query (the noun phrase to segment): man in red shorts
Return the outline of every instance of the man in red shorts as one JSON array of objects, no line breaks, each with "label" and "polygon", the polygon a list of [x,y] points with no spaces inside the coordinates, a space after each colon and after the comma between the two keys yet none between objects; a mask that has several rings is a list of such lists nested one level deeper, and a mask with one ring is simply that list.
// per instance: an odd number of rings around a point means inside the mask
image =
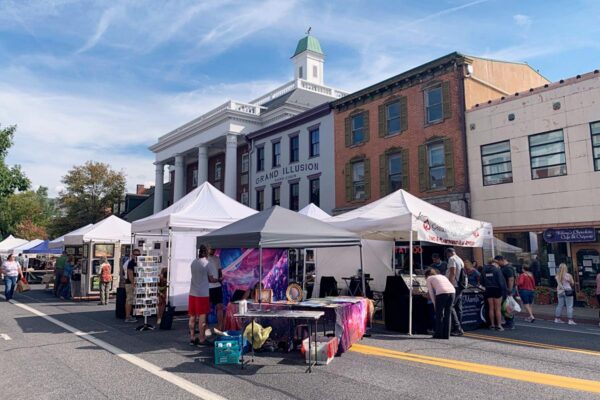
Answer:
[{"label": "man in red shorts", "polygon": [[[189,314],[190,345],[203,345],[207,344],[205,335],[206,323],[206,315],[210,312],[209,295],[209,283],[220,282],[216,277],[215,268],[211,265],[207,258],[208,254],[208,250],[205,245],[201,245],[199,249],[198,258],[193,261],[191,265],[191,279],[188,310]],[[196,322],[198,325],[199,336],[195,338],[195,332]]]}]

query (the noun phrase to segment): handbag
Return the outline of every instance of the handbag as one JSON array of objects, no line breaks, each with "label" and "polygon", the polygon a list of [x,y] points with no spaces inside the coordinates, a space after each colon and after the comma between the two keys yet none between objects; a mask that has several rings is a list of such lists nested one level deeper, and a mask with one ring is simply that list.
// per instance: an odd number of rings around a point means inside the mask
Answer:
[{"label": "handbag", "polygon": [[571,289],[567,290],[565,289],[564,293],[566,297],[573,297],[574,295],[574,290]]},{"label": "handbag", "polygon": [[17,287],[16,289],[18,293],[20,293],[25,292],[30,290],[30,287],[25,277],[22,277],[17,283]]}]

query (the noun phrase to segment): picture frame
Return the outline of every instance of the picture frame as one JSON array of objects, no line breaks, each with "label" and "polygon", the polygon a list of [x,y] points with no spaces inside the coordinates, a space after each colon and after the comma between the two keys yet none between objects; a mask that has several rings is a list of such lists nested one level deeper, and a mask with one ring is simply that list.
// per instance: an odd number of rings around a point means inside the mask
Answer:
[{"label": "picture frame", "polygon": [[273,298],[273,290],[271,289],[256,289],[254,293],[254,301],[256,302],[267,303],[271,303]]}]

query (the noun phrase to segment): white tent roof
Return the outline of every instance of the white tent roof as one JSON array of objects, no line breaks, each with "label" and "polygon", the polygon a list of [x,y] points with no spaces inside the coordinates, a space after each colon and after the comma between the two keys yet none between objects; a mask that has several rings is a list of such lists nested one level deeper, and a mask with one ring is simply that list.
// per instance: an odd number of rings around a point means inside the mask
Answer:
[{"label": "white tent roof", "polygon": [[131,224],[113,215],[112,215],[90,227],[91,229],[80,232],[76,232],[65,235],[64,240],[64,245],[80,245],[86,242],[119,242],[123,244],[131,244]]},{"label": "white tent roof", "polygon": [[[494,249],[496,253],[519,253],[524,252],[522,248],[515,246],[501,240],[501,239],[494,237]],[[486,241],[484,248],[486,250],[491,250],[491,241]]]},{"label": "white tent roof", "polygon": [[43,240],[39,239],[35,239],[33,240],[28,242],[24,244],[14,248],[12,250],[14,254],[22,253],[24,251],[32,248],[44,242]]},{"label": "white tent roof", "polygon": [[299,211],[298,212],[298,213],[320,220],[324,220],[331,217],[331,216],[324,211],[313,203],[311,203]]},{"label": "white tent roof", "polygon": [[422,200],[403,190],[399,190],[383,198],[355,210],[324,220],[335,226],[359,233],[363,238],[382,240],[399,240],[409,238],[412,230],[414,239],[449,245],[469,247],[483,247],[485,240],[490,240],[493,236],[492,227],[490,223],[471,219],[457,215],[442,209]]},{"label": "white tent roof", "polygon": [[49,248],[52,249],[60,248],[64,246],[64,240],[65,236],[69,235],[73,235],[83,233],[89,231],[93,226],[93,224],[89,224],[87,225],[82,227],[68,233],[64,235],[49,242]]},{"label": "white tent roof", "polygon": [[140,220],[134,221],[132,225],[132,231],[136,233],[167,233],[169,228],[182,231],[210,231],[218,229],[238,220],[245,218],[256,213],[256,211],[232,199],[207,182],[206,182],[169,207],[155,214]]},{"label": "white tent roof", "polygon": [[22,239],[16,238],[12,235],[9,235],[8,237],[1,242],[0,243],[0,252],[2,253],[6,253],[11,252],[11,250],[19,246],[21,246],[28,243],[29,241]]}]

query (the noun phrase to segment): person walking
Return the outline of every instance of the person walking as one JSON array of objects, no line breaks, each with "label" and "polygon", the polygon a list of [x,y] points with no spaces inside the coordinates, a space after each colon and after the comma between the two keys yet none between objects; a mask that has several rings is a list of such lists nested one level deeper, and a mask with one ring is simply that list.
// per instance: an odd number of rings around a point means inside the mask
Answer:
[{"label": "person walking", "polygon": [[462,292],[467,286],[467,278],[465,273],[463,260],[458,256],[453,248],[446,248],[447,266],[446,276],[455,288],[455,296],[452,311],[452,329],[451,336],[462,336],[464,333],[461,323],[462,319]]},{"label": "person walking", "polygon": [[567,310],[568,324],[571,325],[577,325],[573,319],[573,309],[575,289],[574,291],[575,284],[572,275],[568,271],[566,263],[561,263],[556,277],[557,285],[557,291],[558,303],[555,312],[555,323],[565,323],[561,318],[562,311],[565,305]]},{"label": "person walking", "polygon": [[[193,260],[191,264],[191,277],[188,306],[189,320],[188,326],[189,328],[190,345],[207,345],[205,332],[206,326],[206,315],[210,312],[209,293],[209,283],[213,283],[217,282],[215,269],[208,260],[208,248],[204,245],[200,245],[197,259]],[[196,323],[198,326],[198,337],[195,336]]]},{"label": "person walking", "polygon": [[429,296],[434,306],[435,312],[434,332],[432,338],[441,339],[449,339],[450,335],[450,324],[452,309],[454,302],[455,288],[449,280],[443,275],[438,275],[436,268],[430,268],[425,271],[426,283]]},{"label": "person walking", "polygon": [[67,255],[66,251],[63,251],[60,257],[56,261],[54,268],[55,278],[53,291],[55,297],[59,297],[60,295],[59,289],[61,285],[62,275],[63,277],[65,263],[67,262]]},{"label": "person walking", "polygon": [[496,259],[489,259],[487,265],[483,266],[482,283],[485,288],[484,298],[486,299],[488,310],[488,314],[490,325],[490,329],[495,330],[503,331],[504,329],[501,324],[501,303],[502,299],[506,294],[506,282]]},{"label": "person walking", "polygon": [[107,305],[109,300],[109,294],[112,281],[112,274],[111,272],[112,268],[106,257],[102,257],[102,263],[100,266],[100,301],[99,305]]},{"label": "person walking", "polygon": [[517,280],[517,284],[519,295],[523,304],[529,315],[525,320],[532,323],[536,320],[535,319],[532,309],[536,284],[534,275],[530,270],[530,266],[525,262],[522,266],[522,272],[519,276]]},{"label": "person walking", "polygon": [[10,254],[7,258],[7,260],[2,263],[1,270],[2,274],[4,278],[5,292],[5,300],[9,301],[13,298],[15,289],[17,285],[18,280],[23,279],[23,274],[21,266],[15,259],[14,255]]},{"label": "person walking", "polygon": [[61,278],[59,287],[58,292],[60,299],[65,300],[71,299],[71,281],[74,269],[75,268],[73,256],[69,256],[64,266]]}]

